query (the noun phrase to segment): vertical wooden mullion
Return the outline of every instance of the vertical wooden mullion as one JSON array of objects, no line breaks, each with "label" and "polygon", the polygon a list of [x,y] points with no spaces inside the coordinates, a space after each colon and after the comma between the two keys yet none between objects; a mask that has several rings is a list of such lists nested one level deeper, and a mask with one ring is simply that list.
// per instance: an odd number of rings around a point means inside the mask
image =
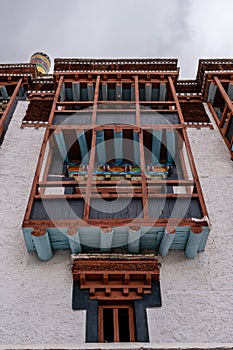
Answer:
[{"label": "vertical wooden mullion", "polygon": [[130,305],[129,309],[128,307],[129,317],[129,328],[130,338],[130,342],[135,342],[135,325],[134,314],[134,310],[132,305]]},{"label": "vertical wooden mullion", "polygon": [[[188,138],[188,137],[186,129],[183,129],[183,135],[187,151],[188,158],[190,163],[190,166],[192,174],[197,190],[197,192],[199,196],[200,203],[202,210],[204,216],[208,216],[208,214],[203,195],[202,191],[197,172],[194,161],[194,158],[192,153],[190,144]],[[182,110],[177,96],[172,77],[168,75],[168,79],[173,97],[174,100],[176,104],[176,106],[181,123],[184,124],[184,120]]]},{"label": "vertical wooden mullion", "polygon": [[[228,118],[228,121],[225,128],[223,129],[222,130],[223,135],[226,136],[227,131],[229,123],[230,123],[230,119],[232,118],[233,110],[233,106],[232,102],[224,88],[221,82],[217,76],[214,76],[214,81],[217,86],[218,89],[220,93],[226,104],[226,107],[224,108],[228,107],[230,112],[230,114]],[[225,117],[223,114],[221,121],[219,125],[220,129],[221,127],[222,129],[227,115],[225,112]]]},{"label": "vertical wooden mullion", "polygon": [[209,106],[210,111],[213,116],[216,123],[219,128],[220,128],[220,121],[212,104],[213,103],[207,102],[208,108]]},{"label": "vertical wooden mullion", "polygon": [[18,82],[11,97],[10,96],[10,100],[7,104],[6,108],[3,113],[2,117],[0,119],[0,137],[1,137],[4,130],[4,123],[13,104],[18,93],[20,88],[23,81],[22,77]]},{"label": "vertical wooden mullion", "polygon": [[51,109],[47,127],[45,133],[38,159],[36,171],[34,177],[32,186],[28,203],[24,218],[24,220],[29,220],[34,198],[35,195],[37,190],[37,186],[45,154],[46,147],[50,136],[51,136],[51,132],[49,128],[52,124],[54,116],[54,114],[59,97],[63,82],[64,82],[64,76],[60,76],[58,84],[55,95],[53,100],[53,104]]},{"label": "vertical wooden mullion", "polygon": [[145,219],[149,219],[148,201],[148,197],[147,182],[145,170],[145,159],[144,155],[143,138],[143,129],[141,129],[140,124],[140,110],[139,91],[139,87],[138,76],[135,76],[135,93],[136,113],[136,124],[139,129],[140,129],[139,136],[139,144],[140,160],[140,164],[142,183],[142,196],[143,210],[143,214]]},{"label": "vertical wooden mullion", "polygon": [[[230,122],[232,118],[233,117],[231,112],[230,111],[228,118],[228,120],[224,129],[223,130],[223,134],[226,138],[226,133],[227,133]],[[229,143],[231,142],[227,139],[227,140]]]},{"label": "vertical wooden mullion", "polygon": [[171,76],[168,76],[168,80],[170,88],[172,93],[173,99],[175,101],[176,107],[181,124],[184,124],[184,119],[181,107],[180,106],[179,100],[177,96],[173,80]]},{"label": "vertical wooden mullion", "polygon": [[104,342],[104,328],[103,311],[103,307],[101,306],[99,306],[98,311],[98,341],[102,343]]},{"label": "vertical wooden mullion", "polygon": [[227,94],[227,93],[224,88],[222,84],[217,76],[214,76],[214,81],[217,86],[220,93],[228,107],[231,113],[233,113],[233,105],[231,100]]},{"label": "vertical wooden mullion", "polygon": [[[184,141],[182,132],[183,131],[178,129],[177,131],[179,135],[178,142],[178,152],[180,160],[182,171],[184,176],[184,180],[189,180],[189,178],[187,168],[185,162],[183,151],[182,149],[185,144]],[[186,186],[186,192],[189,194],[191,194],[191,191],[190,186]]]},{"label": "vertical wooden mullion", "polygon": [[39,178],[42,167],[43,161],[44,159],[47,142],[50,136],[50,130],[47,128],[45,132],[44,138],[42,144],[38,159],[37,166],[34,177],[32,185],[28,203],[24,218],[24,220],[29,220],[30,215],[33,203],[34,197],[36,193],[37,189],[37,185],[39,181]]},{"label": "vertical wooden mullion", "polygon": [[113,311],[113,317],[114,333],[114,342],[118,342],[120,341],[119,330],[119,323],[118,312],[118,308],[114,308]]},{"label": "vertical wooden mullion", "polygon": [[55,95],[53,101],[52,107],[50,113],[50,115],[48,121],[48,126],[51,126],[53,121],[54,115],[55,109],[56,111],[56,106],[58,101],[61,90],[64,80],[64,76],[60,76],[58,84]]},{"label": "vertical wooden mullion", "polygon": [[191,149],[190,143],[188,137],[186,129],[183,130],[184,139],[187,151],[188,158],[190,163],[190,166],[193,178],[196,186],[199,199],[203,214],[203,216],[208,216],[208,212],[205,203],[201,187],[197,172],[195,164],[193,155]]},{"label": "vertical wooden mullion", "polygon": [[100,75],[97,76],[95,91],[93,106],[92,123],[92,138],[90,155],[88,171],[89,175],[87,181],[85,198],[84,209],[84,220],[88,220],[90,212],[91,190],[94,165],[95,158],[96,144],[96,129],[95,131],[96,121],[97,107],[99,91],[100,79]]},{"label": "vertical wooden mullion", "polygon": [[219,126],[221,128],[223,128],[227,115],[228,111],[228,105],[226,104],[224,108],[224,110],[220,121]]},{"label": "vertical wooden mullion", "polygon": [[[52,159],[52,150],[50,147],[47,160],[44,172],[42,181],[44,182],[47,181],[47,180],[49,173],[51,163]],[[40,190],[40,194],[43,195],[45,193],[46,187],[42,187]]]}]

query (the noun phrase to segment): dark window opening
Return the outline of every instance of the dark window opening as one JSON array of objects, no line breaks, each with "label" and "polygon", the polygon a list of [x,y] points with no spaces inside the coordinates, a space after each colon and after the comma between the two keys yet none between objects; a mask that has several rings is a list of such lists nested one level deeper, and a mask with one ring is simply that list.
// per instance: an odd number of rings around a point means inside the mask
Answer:
[{"label": "dark window opening", "polygon": [[120,342],[126,342],[130,341],[130,337],[129,320],[129,310],[126,308],[121,308],[123,309],[118,309],[118,313],[119,329],[119,334]]},{"label": "dark window opening", "polygon": [[99,342],[105,343],[112,342],[131,342],[135,341],[135,328],[134,309],[133,304],[114,304],[114,305],[106,303],[107,304],[99,304]]},{"label": "dark window opening", "polygon": [[114,330],[113,313],[113,309],[109,308],[104,308],[103,311],[103,319],[104,337],[104,342],[114,342]]}]

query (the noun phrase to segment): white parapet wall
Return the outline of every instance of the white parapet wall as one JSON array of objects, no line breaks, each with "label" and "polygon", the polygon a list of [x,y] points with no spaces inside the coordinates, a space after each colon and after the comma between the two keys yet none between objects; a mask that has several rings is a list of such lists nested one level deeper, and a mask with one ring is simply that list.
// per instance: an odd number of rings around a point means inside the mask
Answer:
[{"label": "white parapet wall", "polygon": [[28,103],[23,101],[18,103],[0,151],[0,235],[1,239],[0,250],[1,261],[0,276],[0,345],[10,348],[14,345],[25,347],[32,344],[36,345],[51,344],[81,343],[85,341],[85,311],[72,311],[72,275],[70,265],[70,252],[57,252],[52,260],[47,263],[42,263],[35,254],[27,254],[21,228],[40,149],[45,129],[41,128],[37,130],[33,128],[19,128],[26,111]]},{"label": "white parapet wall", "polygon": [[233,207],[232,203],[233,183],[233,163],[230,159],[229,153],[217,129],[211,130],[204,128],[200,130],[192,129],[188,131],[192,148],[210,217],[212,228],[205,252],[201,253],[194,259],[187,259],[182,252],[169,252],[168,256],[160,259],[161,265],[162,308],[147,309],[149,329],[150,344],[104,345],[84,344],[85,338],[85,311],[72,311],[72,279],[69,251],[57,251],[49,262],[41,262],[35,254],[27,254],[25,246],[21,226],[27,203],[38,156],[44,133],[44,128],[36,130],[32,128],[19,129],[27,107],[27,102],[19,102],[0,150],[1,199],[0,204],[0,226],[1,236],[0,253],[1,257],[0,280],[0,348],[45,348],[84,349],[105,348],[126,349],[217,348],[229,348],[233,342],[233,256],[232,252],[233,240]]},{"label": "white parapet wall", "polygon": [[216,126],[213,131],[206,128],[199,130],[192,128],[188,129],[188,134],[192,150],[203,191],[212,226],[208,240],[205,252],[199,253],[195,259],[191,260],[185,258],[183,252],[169,252],[168,256],[160,260],[162,265],[161,272],[162,308],[148,309],[149,329],[151,343],[199,343],[222,343],[226,342],[233,343],[233,256],[232,252],[233,244],[233,163],[230,159],[229,152]]}]

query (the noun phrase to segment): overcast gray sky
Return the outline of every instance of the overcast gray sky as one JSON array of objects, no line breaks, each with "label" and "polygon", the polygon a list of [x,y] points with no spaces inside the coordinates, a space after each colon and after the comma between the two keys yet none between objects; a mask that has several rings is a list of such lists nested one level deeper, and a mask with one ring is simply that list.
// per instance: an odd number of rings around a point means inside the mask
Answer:
[{"label": "overcast gray sky", "polygon": [[0,26],[1,30],[0,41],[0,63],[28,62],[32,53],[36,51],[45,51],[52,60],[57,57],[114,57],[141,57],[178,58],[181,69],[181,78],[195,78],[198,58],[233,58],[232,36],[233,32],[233,0],[95,0],[0,0]]}]

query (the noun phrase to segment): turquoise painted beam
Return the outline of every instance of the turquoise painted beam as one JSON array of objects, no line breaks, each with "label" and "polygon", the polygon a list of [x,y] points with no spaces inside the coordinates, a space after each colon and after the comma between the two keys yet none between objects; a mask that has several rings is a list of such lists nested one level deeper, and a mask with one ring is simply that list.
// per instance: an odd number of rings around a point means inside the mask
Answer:
[{"label": "turquoise painted beam", "polygon": [[137,230],[136,230],[129,228],[128,233],[128,252],[133,254],[135,253],[139,253],[140,245],[141,229]]},{"label": "turquoise painted beam", "polygon": [[174,233],[170,233],[165,230],[167,229],[165,229],[162,240],[161,241],[159,249],[159,253],[163,256],[166,256],[174,240],[176,235],[176,230]]},{"label": "turquoise painted beam", "polygon": [[102,99],[107,101],[108,99],[108,84],[106,83],[102,83]]},{"label": "turquoise painted beam", "polygon": [[66,100],[66,94],[65,83],[63,83],[61,88],[60,95],[60,101],[62,102]]},{"label": "turquoise painted beam", "polygon": [[233,100],[233,84],[230,84],[229,82],[228,89],[227,93],[230,99]]},{"label": "turquoise painted beam", "polygon": [[34,229],[32,228],[24,228],[22,229],[23,233],[25,242],[27,251],[30,252],[34,252],[35,250],[34,244],[33,242],[32,235],[31,235]]},{"label": "turquoise painted beam", "polygon": [[150,83],[146,83],[145,86],[145,97],[146,101],[151,101],[152,91],[152,84]]},{"label": "turquoise painted beam", "polygon": [[195,258],[198,252],[199,248],[203,235],[203,229],[201,233],[194,233],[190,227],[190,230],[188,240],[186,246],[185,253],[186,257],[191,258]]},{"label": "turquoise painted beam", "polygon": [[98,130],[96,133],[96,149],[98,157],[99,165],[102,165],[106,163],[106,152],[105,145],[104,130]]},{"label": "turquoise painted beam", "polygon": [[93,101],[94,99],[94,87],[93,83],[88,83],[87,86],[88,99],[89,101]]},{"label": "turquoise painted beam", "polygon": [[131,101],[135,101],[135,85],[133,84],[131,84]]},{"label": "turquoise painted beam", "polygon": [[72,87],[73,101],[80,101],[80,83],[72,83]]},{"label": "turquoise painted beam", "polygon": [[134,160],[135,164],[140,165],[140,156],[139,139],[139,133],[135,132],[133,132],[133,139],[134,143],[133,141],[134,153]]},{"label": "turquoise painted beam", "polygon": [[165,83],[161,83],[159,87],[159,100],[161,101],[165,101],[166,99],[167,90],[166,85]]},{"label": "turquoise painted beam", "polygon": [[116,84],[116,100],[122,100],[122,84]]},{"label": "turquoise painted beam", "polygon": [[82,158],[82,164],[88,164],[89,162],[89,156],[87,143],[85,134],[82,130],[82,132],[76,132],[77,136],[77,140],[79,144],[81,154]]},{"label": "turquoise painted beam", "polygon": [[175,132],[172,130],[166,130],[166,138],[167,156],[167,162],[169,163],[173,163],[175,154]]},{"label": "turquoise painted beam", "polygon": [[8,99],[9,96],[7,90],[5,86],[1,87],[0,89],[3,99]]},{"label": "turquoise painted beam", "polygon": [[114,145],[115,159],[116,165],[121,165],[123,161],[123,131],[119,131],[121,132],[114,132]]},{"label": "turquoise painted beam", "polygon": [[162,130],[153,130],[152,135],[152,149],[151,160],[153,165],[160,163],[160,154],[161,150],[162,134]]},{"label": "turquoise painted beam", "polygon": [[109,253],[111,252],[113,236],[113,230],[108,231],[108,232],[101,230],[100,235],[100,251],[103,253]]},{"label": "turquoise painted beam", "polygon": [[62,158],[65,162],[66,163],[70,162],[69,161],[67,153],[67,150],[64,137],[63,132],[54,132],[54,134],[57,144],[60,154]]},{"label": "turquoise painted beam", "polygon": [[32,234],[32,238],[35,248],[35,249],[40,260],[45,261],[47,261],[51,259],[53,255],[51,246],[50,239],[47,231],[46,233],[40,236],[33,235],[33,232]]},{"label": "turquoise painted beam", "polygon": [[73,230],[75,231],[68,231],[68,238],[70,247],[72,254],[77,254],[82,252],[80,251],[82,251],[80,242],[79,233],[77,229]]},{"label": "turquoise painted beam", "polygon": [[217,89],[217,86],[213,83],[211,83],[209,87],[208,97],[207,98],[207,102],[209,102],[213,103],[213,101],[214,101]]}]

